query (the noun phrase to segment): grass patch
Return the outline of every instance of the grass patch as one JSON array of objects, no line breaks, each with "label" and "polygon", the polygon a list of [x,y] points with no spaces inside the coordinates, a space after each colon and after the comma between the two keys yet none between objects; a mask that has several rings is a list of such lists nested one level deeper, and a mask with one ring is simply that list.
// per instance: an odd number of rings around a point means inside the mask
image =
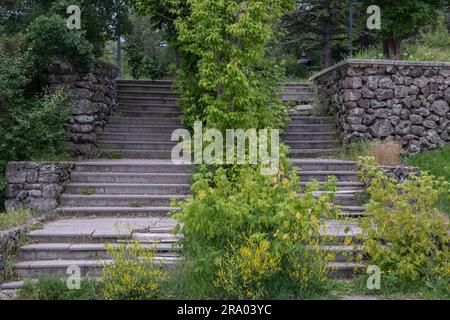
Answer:
[{"label": "grass patch", "polygon": [[379,290],[375,289],[372,290],[367,288],[367,275],[360,275],[351,280],[334,280],[333,292],[337,297],[348,296],[372,297],[383,300],[446,300],[450,299],[450,292],[446,287],[447,283],[443,279],[432,284],[430,283],[425,286],[419,286],[406,283],[399,284],[398,280],[391,276],[385,275],[381,277],[381,287]]},{"label": "grass patch", "polygon": [[[417,167],[428,172],[433,175],[437,177],[441,177],[450,183],[450,146],[446,146],[441,149],[433,151],[428,151],[415,155],[405,157],[402,159],[402,163],[411,166]],[[450,215],[450,194],[442,194],[439,200],[438,207],[442,210]]]},{"label": "grass patch", "polygon": [[118,160],[123,158],[123,153],[119,151],[111,151],[106,153],[107,157],[112,160]]},{"label": "grass patch", "polygon": [[68,289],[66,281],[62,279],[49,277],[43,277],[36,282],[26,281],[23,287],[18,290],[18,298],[24,300],[101,300],[102,298],[103,284],[98,281],[85,279],[81,280],[80,289]]},{"label": "grass patch", "polygon": [[35,214],[34,212],[28,209],[17,209],[17,210],[5,212],[6,213],[0,213],[0,230],[4,230],[21,226],[26,224],[30,222],[34,216]]},{"label": "grass patch", "polygon": [[83,195],[95,195],[96,193],[95,189],[89,188],[83,188],[80,193]]},{"label": "grass patch", "polygon": [[367,155],[367,151],[371,148],[372,142],[368,140],[364,140],[362,141],[353,143],[345,142],[342,145],[339,149],[335,151],[333,155],[338,159],[345,160],[349,160],[356,161],[360,156],[364,156]]}]

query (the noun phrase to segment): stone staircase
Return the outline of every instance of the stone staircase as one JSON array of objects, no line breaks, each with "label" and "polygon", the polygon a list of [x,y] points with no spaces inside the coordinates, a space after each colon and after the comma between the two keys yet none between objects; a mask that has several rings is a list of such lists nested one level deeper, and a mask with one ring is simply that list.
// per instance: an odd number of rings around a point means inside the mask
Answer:
[{"label": "stone staircase", "polygon": [[[364,186],[359,180],[357,172],[357,166],[355,162],[332,159],[332,154],[339,145],[339,141],[335,135],[336,120],[332,117],[327,117],[315,115],[313,101],[314,94],[308,85],[300,84],[291,84],[286,86],[286,92],[282,94],[282,100],[298,102],[298,106],[288,111],[291,121],[282,136],[284,143],[290,147],[289,155],[293,165],[300,169],[300,184],[303,188],[309,183],[317,181],[321,184],[325,184],[331,176],[336,177],[338,191],[335,195],[335,204],[340,207],[340,217],[344,221],[328,221],[326,230],[323,234],[331,244],[324,249],[336,254],[336,261],[331,265],[333,274],[338,277],[352,277],[355,271],[363,270],[364,265],[355,261],[354,257],[360,253],[358,247],[345,245],[348,238],[353,238],[353,242],[357,244],[356,234],[362,232],[352,220],[362,217],[365,211],[364,207],[360,205],[358,196],[363,190]],[[317,195],[321,194],[320,190]]]},{"label": "stone staircase", "polygon": [[[182,200],[189,196],[191,165],[174,165],[170,159],[172,147],[176,144],[170,141],[171,133],[182,126],[179,118],[181,114],[176,105],[177,94],[172,93],[170,81],[118,81],[118,94],[120,109],[107,125],[100,144],[100,154],[104,159],[77,162],[71,180],[60,200],[61,206],[58,210],[59,219],[44,225],[42,229],[28,233],[29,243],[22,248],[13,269],[19,276],[33,278],[46,275],[67,276],[67,267],[79,266],[83,276],[96,277],[100,275],[103,264],[112,262],[105,249],[105,243],[116,243],[138,240],[148,249],[156,247],[156,260],[164,267],[170,267],[178,258],[179,249],[174,246],[177,238],[170,232],[177,223],[169,215],[178,208],[169,206],[172,199]],[[331,176],[336,176],[339,191],[336,196],[336,204],[341,205],[341,217],[356,218],[364,214],[364,208],[358,205],[356,196],[364,186],[357,180],[356,163],[330,159],[329,155],[339,144],[333,133],[333,118],[315,116],[307,111],[290,112],[292,121],[282,137],[291,150],[290,155],[293,164],[300,168],[301,187],[314,180],[324,183]],[[359,252],[352,246],[346,245],[346,239],[353,237],[360,231],[353,222],[329,221],[323,235],[334,239],[324,250],[335,253],[336,261],[329,266],[332,274],[338,277],[351,277],[355,269],[360,269],[364,266],[351,259]],[[306,85],[287,85],[287,92],[282,95],[283,100],[294,100],[302,104],[302,110],[312,109],[311,103],[313,94]],[[1,290],[21,286],[21,281],[2,285]],[[350,225],[350,235],[346,229]]]},{"label": "stone staircase", "polygon": [[[66,276],[68,266],[79,266],[82,276],[99,277],[103,264],[112,262],[105,248],[105,243],[117,243],[137,240],[143,244],[144,248],[156,248],[156,260],[163,268],[171,265],[179,258],[178,249],[174,245],[177,240],[171,232],[178,222],[170,218],[171,213],[179,209],[171,206],[172,200],[183,200],[190,195],[190,180],[192,165],[174,165],[171,160],[171,152],[175,143],[171,141],[171,135],[174,130],[182,127],[179,118],[181,114],[176,105],[176,95],[171,90],[171,81],[118,81],[119,110],[109,121],[99,144],[100,156],[104,159],[77,162],[71,177],[71,182],[60,199],[60,206],[57,210],[60,219],[44,225],[43,229],[32,231],[28,234],[29,244],[23,247],[14,266],[14,271],[22,277],[35,278],[39,276],[51,275]],[[20,282],[8,286],[20,285]]]}]

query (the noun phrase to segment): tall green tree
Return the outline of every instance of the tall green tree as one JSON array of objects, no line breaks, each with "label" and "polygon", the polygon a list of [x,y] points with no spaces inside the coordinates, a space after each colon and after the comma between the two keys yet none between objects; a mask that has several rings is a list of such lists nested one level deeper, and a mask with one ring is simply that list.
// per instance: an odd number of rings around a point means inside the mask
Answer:
[{"label": "tall green tree", "polygon": [[386,57],[392,59],[400,59],[401,53],[401,45],[402,41],[417,34],[420,28],[425,26],[434,24],[438,21],[439,11],[444,9],[450,5],[450,0],[365,0],[365,5],[378,5],[381,9],[381,28],[380,35],[383,42],[384,52]]}]

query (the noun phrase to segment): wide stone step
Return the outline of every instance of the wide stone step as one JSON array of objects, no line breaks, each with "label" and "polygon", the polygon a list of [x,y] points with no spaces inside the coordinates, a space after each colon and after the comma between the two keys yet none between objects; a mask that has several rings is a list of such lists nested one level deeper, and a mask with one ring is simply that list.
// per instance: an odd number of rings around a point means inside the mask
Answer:
[{"label": "wide stone step", "polygon": [[122,149],[103,149],[101,154],[105,157],[108,157],[108,154],[115,153],[119,153],[123,159],[171,159],[172,154],[172,150],[142,150]]},{"label": "wide stone step", "polygon": [[150,207],[165,207],[170,206],[172,200],[183,200],[188,197],[185,195],[111,195],[73,195],[63,194],[60,198],[60,205],[64,207],[106,207],[110,206],[115,207]]},{"label": "wide stone step", "polygon": [[118,99],[119,104],[159,104],[172,106],[176,105],[176,103],[178,99],[174,98],[156,97],[143,97],[123,96],[119,96]]},{"label": "wide stone step", "polygon": [[301,181],[311,181],[316,180],[320,182],[324,182],[328,181],[328,179],[332,177],[336,177],[338,182],[359,182],[357,172],[351,171],[308,171],[304,170],[299,172],[299,176]]},{"label": "wide stone step", "polygon": [[333,263],[330,263],[328,266],[329,273],[331,277],[339,279],[351,279],[355,277],[357,275],[364,273],[367,267],[365,264],[361,263],[338,262],[337,262]]},{"label": "wide stone step", "polygon": [[151,85],[143,84],[118,84],[117,87],[118,92],[129,92],[131,93],[136,92],[140,92],[144,91],[149,92],[163,92],[172,93],[173,91],[172,86],[170,85],[164,85],[154,84],[156,85],[149,84]]},{"label": "wide stone step", "polygon": [[[80,269],[82,277],[100,277],[105,264],[110,264],[115,263],[111,260],[105,259],[103,260],[51,260],[29,261],[19,262],[13,265],[13,270],[23,277],[30,278],[36,278],[44,276],[67,276],[67,271],[69,267],[78,266]],[[156,266],[162,269],[167,269],[174,265],[180,258],[168,257],[155,257],[154,261]]]},{"label": "wide stone step", "polygon": [[291,161],[294,166],[298,167],[302,170],[311,171],[357,171],[357,166],[356,162],[350,161],[345,161],[330,159],[292,159]]},{"label": "wide stone step", "polygon": [[160,126],[165,125],[178,126],[179,129],[182,126],[180,120],[176,118],[147,118],[139,117],[141,118],[131,117],[111,117],[108,123],[112,125],[158,125]]},{"label": "wide stone step", "polygon": [[309,117],[301,116],[290,114],[289,116],[291,120],[290,125],[314,124],[332,124],[335,122],[333,118],[329,117]]},{"label": "wide stone step", "polygon": [[334,124],[313,124],[293,125],[291,124],[286,128],[284,133],[288,134],[299,133],[308,133],[312,132],[329,133],[333,133],[333,129],[334,131],[336,127]]},{"label": "wide stone step", "polygon": [[[179,211],[181,209],[178,207],[136,207],[131,208],[127,206],[128,207],[61,207],[55,210],[60,215],[67,216],[86,217],[84,216],[109,217],[144,217],[153,216],[164,217],[168,217],[175,212]],[[56,242],[61,241],[57,239]]]},{"label": "wide stone step", "polygon": [[148,97],[153,98],[178,98],[179,94],[175,92],[171,91],[161,90],[163,91],[153,90],[130,90],[121,87],[118,91],[118,97],[134,97],[139,98],[144,97],[144,98]]},{"label": "wide stone step", "polygon": [[335,148],[339,146],[339,141],[337,140],[325,140],[309,141],[303,140],[291,141],[293,140],[286,141],[282,141],[292,149],[331,149]]},{"label": "wide stone step", "polygon": [[106,141],[135,141],[158,142],[171,142],[172,135],[171,133],[163,134],[149,133],[151,134],[128,133],[107,133],[102,135],[102,139]]},{"label": "wide stone step", "polygon": [[184,173],[138,173],[104,172],[96,173],[92,172],[80,173],[76,172],[72,174],[71,182],[74,183],[130,183],[134,184],[138,183],[145,184],[186,184],[190,183],[190,174]]},{"label": "wide stone step", "polygon": [[334,134],[330,133],[308,132],[304,132],[306,133],[285,133],[281,134],[281,138],[285,141],[299,141],[303,140],[310,141],[329,140],[333,140],[337,138]]},{"label": "wide stone step", "polygon": [[315,158],[330,155],[336,150],[334,149],[290,149],[289,152],[289,156],[292,158]]},{"label": "wide stone step", "polygon": [[166,113],[164,112],[180,113],[180,108],[175,105],[171,106],[158,104],[122,104],[124,103],[120,104],[120,110],[124,111],[137,112],[157,112]]},{"label": "wide stone step", "polygon": [[118,117],[131,117],[154,118],[161,119],[159,118],[168,119],[178,119],[181,117],[182,113],[179,111],[161,111],[133,110],[125,109],[126,108],[119,110]]},{"label": "wide stone step", "polygon": [[157,150],[170,151],[176,146],[177,142],[156,142],[124,141],[112,141],[103,140],[99,142],[100,149],[117,150]]},{"label": "wide stone step", "polygon": [[313,93],[310,87],[304,86],[285,86],[287,87],[283,88],[284,93],[301,94],[313,94]]},{"label": "wide stone step", "polygon": [[353,218],[357,219],[365,216],[367,208],[365,207],[353,205],[354,206],[340,206],[340,216],[344,217],[345,218]]},{"label": "wide stone step", "polygon": [[[39,243],[23,246],[21,249],[19,259],[22,261],[28,261],[33,260],[37,261],[42,260],[88,260],[111,259],[110,255],[106,249],[106,245],[102,243],[79,243],[75,244],[67,243]],[[149,251],[154,252],[156,256],[163,257],[176,257],[180,255],[180,248],[173,243],[158,243],[154,244],[141,244],[140,248],[145,251]],[[110,244],[114,248],[118,249],[118,244]]]},{"label": "wide stone step", "polygon": [[173,81],[171,80],[117,80],[116,82],[118,86],[129,85],[137,86],[148,85],[168,86],[172,87]]},{"label": "wide stone step", "polygon": [[335,262],[360,262],[356,260],[358,260],[358,256],[359,254],[362,258],[363,256],[363,247],[361,246],[349,246],[337,245],[335,246],[325,246],[321,249],[327,253],[329,253],[335,255],[334,263]]},{"label": "wide stone step", "polygon": [[[339,182],[335,185],[338,189],[338,191],[346,191],[361,190],[364,186],[364,184],[360,182]],[[307,182],[303,181],[299,183],[301,187],[304,188],[309,184],[312,182]],[[321,182],[318,184],[322,185],[322,186],[326,184],[326,182]]]},{"label": "wide stone step", "polygon": [[309,102],[314,101],[314,95],[312,94],[291,93],[290,93],[283,93],[280,95],[282,101],[290,101]]},{"label": "wide stone step", "polygon": [[90,184],[70,184],[66,187],[65,194],[71,195],[78,194],[105,195],[156,195],[177,194],[186,195],[190,194],[190,184],[98,184],[92,183]]},{"label": "wide stone step", "polygon": [[162,173],[170,173],[168,174],[181,173],[188,174],[193,169],[192,165],[183,164],[183,165],[174,164],[170,161],[161,161],[129,160],[125,160],[97,161],[77,162],[75,169],[75,173],[135,173],[133,174],[142,173],[151,173],[155,174]]},{"label": "wide stone step", "polygon": [[105,133],[145,133],[168,134],[172,134],[176,130],[181,127],[177,125],[169,125],[165,126],[157,125],[116,125],[108,124],[105,128]]}]

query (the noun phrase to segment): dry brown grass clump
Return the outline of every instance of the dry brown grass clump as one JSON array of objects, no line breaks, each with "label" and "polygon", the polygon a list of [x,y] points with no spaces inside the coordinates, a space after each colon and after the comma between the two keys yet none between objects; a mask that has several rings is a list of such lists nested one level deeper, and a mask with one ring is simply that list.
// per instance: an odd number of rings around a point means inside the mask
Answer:
[{"label": "dry brown grass clump", "polygon": [[374,157],[377,163],[381,165],[396,165],[400,164],[400,158],[404,151],[399,143],[394,141],[391,138],[386,140],[377,140],[372,143],[369,148],[366,152],[368,156]]}]

